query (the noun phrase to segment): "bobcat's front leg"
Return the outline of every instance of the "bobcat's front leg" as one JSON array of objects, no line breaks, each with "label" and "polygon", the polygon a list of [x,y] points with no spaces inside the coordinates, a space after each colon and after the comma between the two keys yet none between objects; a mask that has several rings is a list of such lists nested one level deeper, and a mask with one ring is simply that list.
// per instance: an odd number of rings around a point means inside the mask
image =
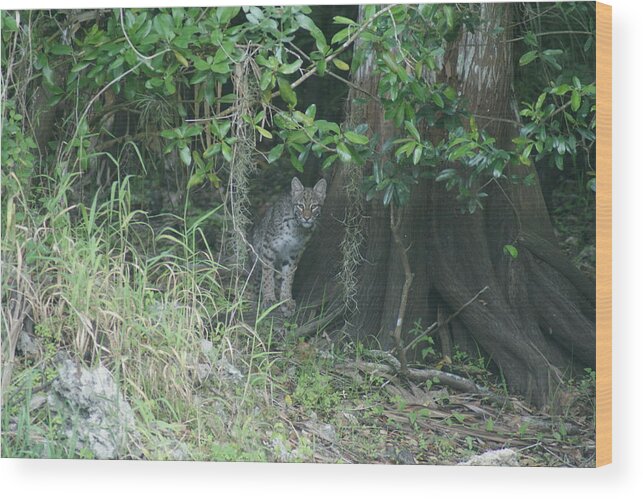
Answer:
[{"label": "bobcat's front leg", "polygon": [[275,256],[274,252],[268,248],[264,248],[262,253],[262,278],[261,282],[262,300],[265,308],[272,306],[276,301],[274,268]]},{"label": "bobcat's front leg", "polygon": [[294,260],[284,265],[282,269],[282,279],[280,293],[280,301],[285,302],[281,305],[281,309],[285,316],[289,317],[293,315],[296,307],[296,303],[292,296],[292,286],[299,258],[295,258]]}]

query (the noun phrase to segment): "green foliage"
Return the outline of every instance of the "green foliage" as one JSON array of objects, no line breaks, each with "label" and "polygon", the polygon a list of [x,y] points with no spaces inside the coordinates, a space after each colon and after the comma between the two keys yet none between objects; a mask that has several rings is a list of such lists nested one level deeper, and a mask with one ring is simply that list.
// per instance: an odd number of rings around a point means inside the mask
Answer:
[{"label": "green foliage", "polygon": [[[18,192],[20,186],[28,186],[34,171],[34,166],[36,159],[34,152],[37,146],[29,131],[23,115],[17,112],[15,100],[9,100],[2,103],[2,142],[1,155],[2,171],[1,182],[6,194],[14,194]],[[2,17],[5,19],[5,12]]]},{"label": "green foliage", "polygon": [[[496,147],[495,139],[479,128],[453,85],[427,78],[428,73],[439,70],[446,48],[463,32],[479,28],[479,11],[476,5],[424,5],[365,6],[363,22],[335,14],[332,27],[321,29],[316,10],[307,6],[132,9],[115,9],[89,21],[78,22],[72,35],[48,44],[44,41],[58,30],[56,16],[37,13],[36,45],[41,49],[33,66],[51,96],[49,105],[72,104],[79,94],[93,96],[75,126],[66,151],[86,170],[94,155],[93,140],[101,131],[90,115],[101,112],[99,95],[109,89],[118,105],[135,104],[143,94],[172,104],[171,126],[145,131],[161,137],[163,154],[176,153],[186,171],[184,187],[193,188],[207,181],[217,188],[226,182],[238,137],[237,122],[245,122],[258,141],[258,151],[272,165],[284,159],[301,173],[312,156],[325,169],[340,163],[374,164],[363,188],[366,198],[403,206],[408,200],[413,185],[430,178],[453,190],[465,211],[473,212],[484,205],[486,183],[502,179],[534,185],[535,173],[522,178],[506,177],[507,165],[550,161],[562,170],[566,155],[575,160],[580,149],[588,155],[595,139],[595,88],[590,71],[569,71],[571,52],[564,36],[545,37],[530,4],[524,7],[525,28],[518,38],[525,50],[517,59],[522,72],[539,65],[537,95],[518,81],[521,118],[525,119],[512,151]],[[316,104],[302,106],[301,86],[309,77],[330,77],[333,71],[356,73],[369,56],[373,62],[374,76],[379,82],[376,93],[385,115],[397,128],[396,138],[379,151],[366,123],[347,130],[337,122],[316,118]],[[17,167],[22,180],[32,175],[30,155],[35,145],[20,123],[20,113],[3,112],[3,134],[13,138],[2,157]],[[592,14],[576,4],[560,5],[543,19],[555,30],[554,19],[557,11],[569,22],[585,22]],[[5,42],[18,33],[21,16],[2,13]],[[253,80],[245,90],[234,87],[239,68],[250,67]],[[429,139],[425,131],[434,128],[446,130],[446,139]],[[586,53],[593,44],[593,25],[583,27],[589,34],[581,49]],[[239,113],[239,99],[247,99],[250,112]],[[455,169],[448,163],[463,163],[465,169]]]},{"label": "green foliage", "polygon": [[521,13],[525,21],[524,30],[517,39],[516,50],[522,53],[515,83],[521,107],[520,114],[524,119],[520,133],[515,142],[524,157],[529,158],[538,164],[556,168],[561,171],[570,164],[585,171],[585,182],[588,191],[595,191],[594,171],[595,167],[594,151],[596,122],[595,27],[595,5],[580,2],[558,3],[555,9],[547,10],[536,4],[525,4]]},{"label": "green foliage", "polygon": [[326,415],[335,409],[341,401],[341,392],[334,387],[330,376],[319,371],[313,366],[304,366],[297,379],[297,384],[292,395],[292,400],[307,410],[312,410],[322,415]]}]

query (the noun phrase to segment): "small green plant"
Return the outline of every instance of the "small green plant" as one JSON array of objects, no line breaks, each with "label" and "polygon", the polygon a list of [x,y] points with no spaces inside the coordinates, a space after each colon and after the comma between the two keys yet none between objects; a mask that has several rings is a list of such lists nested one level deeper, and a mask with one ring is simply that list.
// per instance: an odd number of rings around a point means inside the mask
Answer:
[{"label": "small green plant", "polygon": [[307,410],[311,410],[324,415],[329,415],[341,403],[341,392],[333,386],[331,377],[315,369],[311,365],[301,371],[297,379],[297,384],[292,395],[293,400]]}]

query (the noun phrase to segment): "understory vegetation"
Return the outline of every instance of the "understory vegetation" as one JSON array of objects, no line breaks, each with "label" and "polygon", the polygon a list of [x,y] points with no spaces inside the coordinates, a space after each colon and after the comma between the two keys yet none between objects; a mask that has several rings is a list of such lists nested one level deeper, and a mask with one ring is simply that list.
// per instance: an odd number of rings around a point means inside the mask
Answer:
[{"label": "understory vegetation", "polygon": [[[592,331],[591,304],[571,285],[593,283],[595,265],[593,11],[571,3],[551,11],[520,3],[511,23],[520,119],[504,117],[516,131],[512,139],[494,141],[493,124],[469,109],[451,74],[441,80],[450,44],[484,26],[485,10],[455,5],[424,6],[316,8],[294,7],[2,12],[2,382],[1,457],[56,458],[97,458],[92,446],[82,443],[82,414],[64,415],[51,400],[62,358],[73,359],[79,370],[105,367],[132,410],[135,423],[116,458],[339,463],[457,464],[490,450],[513,449],[520,465],[589,467],[595,460],[595,371],[590,361],[576,359],[576,343]],[[411,238],[404,216],[412,212],[418,193],[437,204],[438,192],[453,197],[454,217],[473,217],[506,209],[519,228],[485,242],[498,275],[529,277],[528,269],[545,269],[543,283],[559,283],[549,270],[560,268],[574,294],[567,303],[579,320],[559,325],[536,316],[533,327],[545,335],[547,373],[519,378],[471,328],[466,315],[508,293],[507,303],[518,309],[524,296],[471,284],[465,301],[434,284],[430,258],[441,253],[422,240]],[[322,175],[335,178],[325,216],[346,226],[339,237],[323,224],[314,251],[336,251],[333,262],[308,257],[296,279],[298,309],[292,318],[258,308],[249,295],[247,240],[252,221],[295,174],[310,182]],[[381,263],[399,271],[384,287],[391,292],[372,305],[383,314],[370,329],[360,317],[371,295],[359,286],[374,264],[367,249],[378,215],[389,236]],[[573,271],[522,244],[521,208],[516,191],[535,188],[540,202],[528,205],[532,215],[542,206],[551,241],[570,260]],[[380,80],[370,86],[358,73],[370,51]],[[404,290],[435,304],[426,314],[400,300]],[[336,276],[335,285],[321,286],[316,264]],[[387,137],[374,118],[398,131]],[[363,122],[355,105],[382,106],[362,112]],[[411,40],[402,37],[399,24],[406,23]],[[408,250],[395,245],[400,231]],[[550,340],[561,328],[568,335]]]}]

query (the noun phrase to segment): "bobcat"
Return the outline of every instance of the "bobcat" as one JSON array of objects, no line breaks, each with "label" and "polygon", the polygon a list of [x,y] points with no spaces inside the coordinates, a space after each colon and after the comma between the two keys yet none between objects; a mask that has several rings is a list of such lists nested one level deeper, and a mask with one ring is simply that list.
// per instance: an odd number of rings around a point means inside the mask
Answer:
[{"label": "bobcat", "polygon": [[260,261],[255,264],[261,268],[261,292],[264,306],[268,307],[277,302],[275,288],[276,278],[281,278],[279,301],[283,301],[281,309],[285,316],[290,316],[294,312],[296,304],[292,297],[292,283],[300,259],[316,225],[325,199],[327,183],[324,179],[319,180],[313,188],[305,188],[296,176],[291,180],[291,192],[287,193],[271,206],[256,226],[252,238],[253,246]]}]

